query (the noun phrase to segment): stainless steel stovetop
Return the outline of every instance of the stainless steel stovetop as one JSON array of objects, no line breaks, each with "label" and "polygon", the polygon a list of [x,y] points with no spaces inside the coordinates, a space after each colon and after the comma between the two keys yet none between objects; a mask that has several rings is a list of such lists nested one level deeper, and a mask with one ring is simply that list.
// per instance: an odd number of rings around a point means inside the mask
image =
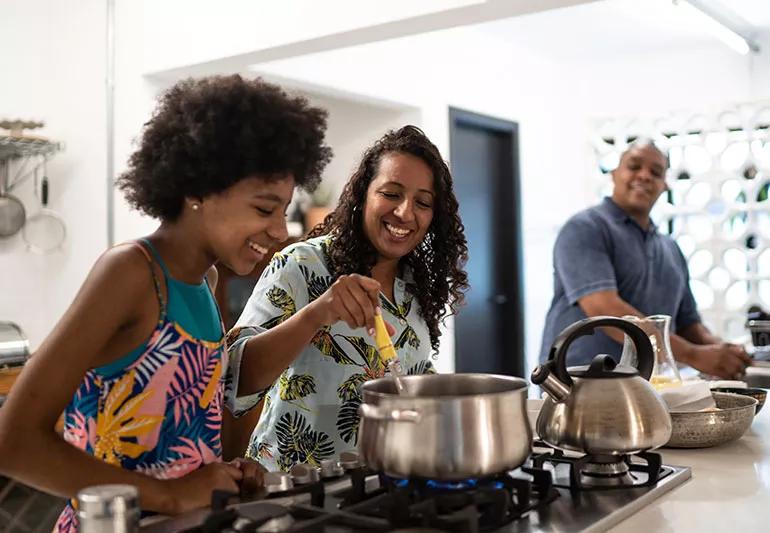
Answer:
[{"label": "stainless steel stovetop", "polygon": [[691,471],[689,467],[672,466],[666,465],[665,469],[669,470],[668,474],[654,486],[646,487],[584,491],[575,494],[562,487],[557,487],[560,496],[541,510],[531,511],[529,515],[497,530],[503,532],[540,532],[585,531],[590,533],[606,531],[632,515],[663,495],[691,478]]},{"label": "stainless steel stovetop", "polygon": [[[288,496],[239,503],[229,506],[228,510],[240,515],[240,519],[225,521],[220,529],[210,510],[203,510],[170,519],[155,518],[143,521],[141,530],[146,533],[161,533],[187,531],[312,531],[341,533],[351,531],[388,531],[396,529],[383,524],[382,519],[363,517],[366,499],[361,503],[339,508],[351,491],[351,475],[347,474],[334,480],[321,482],[316,488],[316,500],[308,491]],[[649,486],[644,486],[647,474],[643,471],[635,472],[634,477],[641,486],[632,487],[570,490],[571,477],[569,463],[556,461],[553,465],[547,461],[543,469],[551,473],[553,481],[552,496],[507,524],[477,530],[482,531],[517,532],[606,531],[674,488],[691,478],[691,468],[666,465],[661,466],[658,481]],[[382,477],[375,475],[359,477],[367,494],[381,494],[385,492]],[[519,468],[511,474],[515,479],[532,478]],[[434,531],[449,529],[418,526],[408,531]],[[319,508],[317,497],[318,489],[325,494],[323,504]],[[455,531],[474,531],[462,526],[453,526]],[[328,520],[330,513],[335,515],[335,521]],[[639,465],[634,459],[628,464]],[[532,466],[532,459],[527,463]]]}]

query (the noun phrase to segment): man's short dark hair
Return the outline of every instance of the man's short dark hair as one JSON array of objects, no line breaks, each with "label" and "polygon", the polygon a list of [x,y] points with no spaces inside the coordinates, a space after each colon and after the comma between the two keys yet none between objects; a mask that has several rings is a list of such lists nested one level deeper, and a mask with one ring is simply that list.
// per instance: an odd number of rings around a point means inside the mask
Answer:
[{"label": "man's short dark hair", "polygon": [[649,147],[653,148],[656,151],[664,158],[666,164],[666,168],[670,168],[670,162],[668,153],[663,150],[649,137],[641,137],[632,141],[628,146],[621,154],[618,160],[618,164],[620,163],[627,153],[636,148]]}]

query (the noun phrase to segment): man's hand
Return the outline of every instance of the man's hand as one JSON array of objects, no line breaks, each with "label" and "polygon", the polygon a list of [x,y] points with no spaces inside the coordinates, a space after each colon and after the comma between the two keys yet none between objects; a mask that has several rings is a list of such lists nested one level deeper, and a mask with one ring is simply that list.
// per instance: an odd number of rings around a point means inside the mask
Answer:
[{"label": "man's hand", "polygon": [[753,364],[752,360],[746,353],[742,346],[729,343],[723,343],[719,344],[697,345],[693,346],[691,358],[687,363],[704,373],[716,376],[725,379],[737,379],[741,377],[745,374],[745,368]]}]

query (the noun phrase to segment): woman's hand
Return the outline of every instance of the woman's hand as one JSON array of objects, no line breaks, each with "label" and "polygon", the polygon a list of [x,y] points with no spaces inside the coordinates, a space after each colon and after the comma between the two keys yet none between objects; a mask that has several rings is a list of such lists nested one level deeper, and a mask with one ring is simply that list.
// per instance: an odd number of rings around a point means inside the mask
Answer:
[{"label": "woman's hand", "polygon": [[[380,283],[374,279],[355,274],[341,276],[322,294],[312,302],[304,306],[295,314],[271,329],[250,337],[243,347],[238,386],[238,395],[242,396],[252,394],[270,387],[301,351],[307,347],[321,328],[343,321],[351,328],[365,327],[370,335],[374,336],[374,317],[379,307]],[[395,329],[386,322],[386,327],[391,336],[395,334]]]},{"label": "woman's hand", "polygon": [[239,494],[239,483],[244,477],[244,471],[237,465],[229,463],[212,463],[180,478],[164,481],[164,489],[168,491],[171,497],[170,507],[162,514],[179,514],[210,505],[213,491],[217,490]]},{"label": "woman's hand", "polygon": [[333,283],[329,289],[307,307],[311,307],[320,327],[333,324],[339,321],[343,321],[351,328],[365,327],[370,334],[374,335],[374,315],[379,306],[380,283],[374,279],[356,274],[342,275]]}]

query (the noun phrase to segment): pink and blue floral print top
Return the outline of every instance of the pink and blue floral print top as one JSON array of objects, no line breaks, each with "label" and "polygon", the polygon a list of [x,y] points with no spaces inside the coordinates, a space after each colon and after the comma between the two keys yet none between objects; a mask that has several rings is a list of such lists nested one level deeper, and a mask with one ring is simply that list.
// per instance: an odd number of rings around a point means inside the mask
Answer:
[{"label": "pink and blue floral print top", "polygon": [[[218,331],[217,340],[203,340],[190,333],[187,329],[198,329],[195,324],[185,326],[176,321],[173,311],[191,300],[180,296],[179,291],[201,291],[201,287],[184,284],[170,277],[162,261],[148,241],[132,244],[140,247],[149,263],[160,304],[160,316],[157,326],[141,353],[131,353],[111,364],[88,371],[64,413],[64,437],[67,442],[105,462],[161,479],[177,478],[222,458],[221,435],[223,398],[234,398],[233,376],[221,379],[227,372],[227,352],[224,346],[224,332],[215,302],[206,282],[203,288],[209,300],[188,313],[209,322],[202,329]],[[55,530],[62,532],[77,532],[77,512],[70,502],[59,517]],[[152,263],[153,255],[163,269],[169,301],[164,302]]]}]

